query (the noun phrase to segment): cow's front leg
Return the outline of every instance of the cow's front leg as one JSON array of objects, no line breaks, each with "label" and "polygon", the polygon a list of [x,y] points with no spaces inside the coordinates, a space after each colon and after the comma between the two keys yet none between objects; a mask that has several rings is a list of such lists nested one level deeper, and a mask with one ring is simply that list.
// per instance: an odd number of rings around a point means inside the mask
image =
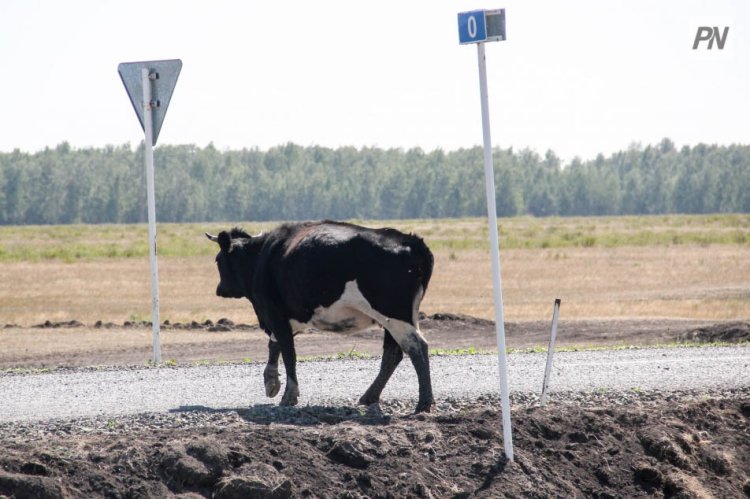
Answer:
[{"label": "cow's front leg", "polygon": [[270,398],[274,397],[278,394],[281,385],[279,377],[278,364],[279,357],[281,353],[281,349],[277,341],[272,337],[268,342],[269,355],[268,362],[263,374],[264,376],[264,383],[266,394]]},{"label": "cow's front leg", "polygon": [[286,373],[286,381],[285,392],[279,405],[286,406],[291,406],[296,405],[298,401],[299,391],[296,373],[296,354],[294,346],[293,335],[291,328],[287,322],[281,322],[279,326],[274,331],[274,335],[276,339],[284,365]]}]

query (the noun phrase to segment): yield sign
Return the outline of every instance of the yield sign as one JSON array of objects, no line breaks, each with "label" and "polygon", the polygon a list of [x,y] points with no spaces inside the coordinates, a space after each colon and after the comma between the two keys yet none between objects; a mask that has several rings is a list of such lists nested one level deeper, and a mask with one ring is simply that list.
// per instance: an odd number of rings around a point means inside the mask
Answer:
[{"label": "yield sign", "polygon": [[[152,145],[155,145],[174,89],[182,66],[182,61],[178,59],[172,60],[150,61],[123,63],[118,65],[118,71],[140,123],[144,131],[144,105],[149,104],[152,111],[153,129]],[[151,103],[143,103],[143,83],[142,72],[144,68],[149,70],[151,86]]]}]

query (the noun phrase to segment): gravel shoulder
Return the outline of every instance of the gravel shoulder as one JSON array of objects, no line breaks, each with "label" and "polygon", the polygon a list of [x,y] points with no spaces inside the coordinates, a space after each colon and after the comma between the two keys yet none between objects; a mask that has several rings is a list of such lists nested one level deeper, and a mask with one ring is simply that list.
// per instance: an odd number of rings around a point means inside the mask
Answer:
[{"label": "gravel shoulder", "polygon": [[[0,408],[0,421],[15,421],[98,416],[117,416],[148,412],[164,412],[190,409],[223,410],[279,402],[266,397],[262,380],[263,363],[248,364],[104,370],[70,370],[63,372],[0,375],[0,390],[5,402]],[[577,392],[642,390],[731,389],[747,387],[750,383],[750,348],[743,346],[730,347],[699,347],[602,350],[579,352],[560,352],[555,355],[550,390]],[[354,405],[378,373],[379,359],[355,359],[343,361],[313,361],[301,363],[298,369],[302,405],[321,406]],[[438,398],[471,399],[498,393],[499,380],[497,355],[433,356],[431,363],[433,389]],[[508,356],[510,392],[538,393],[541,388],[546,360],[545,353],[517,353]],[[400,365],[383,393],[383,399],[413,401],[418,393],[416,375],[409,361]]]}]

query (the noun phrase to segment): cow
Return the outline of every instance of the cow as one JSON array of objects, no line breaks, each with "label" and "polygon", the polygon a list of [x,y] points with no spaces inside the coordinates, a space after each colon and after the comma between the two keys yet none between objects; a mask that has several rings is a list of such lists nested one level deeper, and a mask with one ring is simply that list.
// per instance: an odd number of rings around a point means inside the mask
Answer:
[{"label": "cow", "polygon": [[379,325],[384,329],[383,353],[379,373],[358,403],[365,405],[377,403],[383,389],[406,352],[416,371],[419,387],[419,397],[415,412],[430,412],[434,404],[429,368],[428,345],[418,328],[418,311],[431,277],[434,259],[430,250],[420,237],[390,228],[372,229],[348,223],[326,220],[283,224],[271,231],[253,236],[238,228],[206,236],[221,247],[216,259],[220,278],[215,294],[225,298],[247,298],[251,303],[261,327],[269,337],[267,364],[264,371],[264,383],[267,396],[273,398],[280,390],[278,359],[282,357],[286,373],[286,384],[280,406],[297,405],[299,393],[296,371],[296,356],[293,338],[297,333],[310,328],[341,333],[352,333]]}]

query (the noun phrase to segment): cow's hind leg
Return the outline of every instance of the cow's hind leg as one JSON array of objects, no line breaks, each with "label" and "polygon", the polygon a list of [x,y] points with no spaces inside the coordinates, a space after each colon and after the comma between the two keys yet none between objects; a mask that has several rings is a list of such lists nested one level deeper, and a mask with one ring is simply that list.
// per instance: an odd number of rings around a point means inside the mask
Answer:
[{"label": "cow's hind leg", "polygon": [[428,344],[416,326],[408,322],[386,317],[381,314],[379,321],[387,329],[403,351],[409,356],[416,371],[419,385],[419,398],[415,413],[430,412],[434,404],[431,382],[429,359]]},{"label": "cow's hind leg", "polygon": [[417,329],[412,326],[412,330],[407,334],[405,340],[401,344],[402,348],[406,351],[410,358],[417,374],[419,386],[419,398],[417,406],[415,410],[416,413],[425,412],[430,412],[435,403],[433,397],[430,372],[428,344]]},{"label": "cow's hind leg", "polygon": [[[415,412],[430,412],[434,404],[431,383],[429,362],[428,345],[418,328],[418,308],[423,295],[423,289],[419,288],[411,300],[412,306],[406,309],[403,304],[408,302],[406,296],[396,297],[391,296],[390,299],[373,307],[361,292],[356,281],[351,281],[346,284],[345,294],[350,305],[364,314],[381,324],[405,353],[409,356],[416,371],[419,384],[419,399]],[[377,389],[376,383],[383,378],[383,386],[387,378],[382,371],[381,363],[381,371],[372,387],[366,393],[364,398],[372,391],[373,395]]]},{"label": "cow's hind leg", "polygon": [[362,397],[360,398],[359,403],[365,405],[369,405],[378,402],[382,391],[393,373],[403,357],[403,352],[401,348],[386,328],[384,335],[383,354],[382,356],[380,370],[376,378]]},{"label": "cow's hind leg", "polygon": [[269,351],[269,356],[267,364],[263,374],[264,376],[264,383],[266,395],[271,398],[276,396],[280,390],[281,383],[279,378],[278,361],[281,353],[281,349],[277,341],[273,339],[269,339],[268,347]]}]

